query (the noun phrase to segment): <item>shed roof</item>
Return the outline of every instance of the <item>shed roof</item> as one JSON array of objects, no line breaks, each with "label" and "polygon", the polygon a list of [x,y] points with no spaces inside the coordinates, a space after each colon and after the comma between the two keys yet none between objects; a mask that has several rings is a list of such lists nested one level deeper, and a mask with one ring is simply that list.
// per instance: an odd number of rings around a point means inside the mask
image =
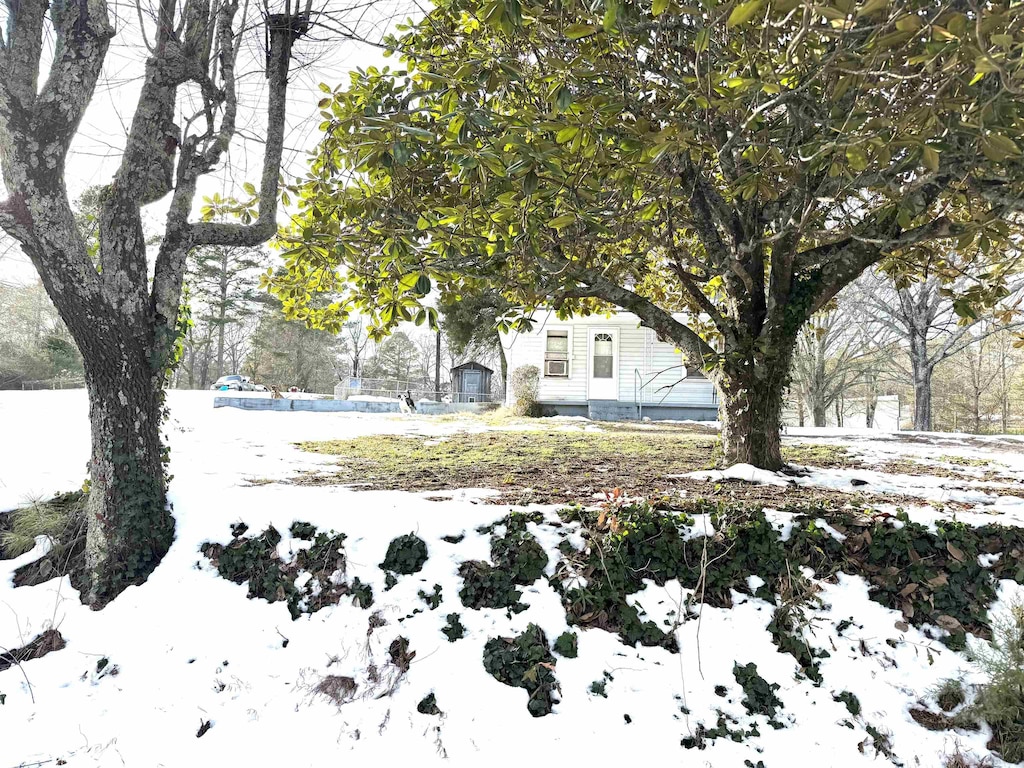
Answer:
[{"label": "shed roof", "polygon": [[468,369],[481,370],[486,371],[493,374],[494,371],[488,367],[481,364],[475,361],[470,361],[457,366],[456,366],[451,369],[452,372]]}]

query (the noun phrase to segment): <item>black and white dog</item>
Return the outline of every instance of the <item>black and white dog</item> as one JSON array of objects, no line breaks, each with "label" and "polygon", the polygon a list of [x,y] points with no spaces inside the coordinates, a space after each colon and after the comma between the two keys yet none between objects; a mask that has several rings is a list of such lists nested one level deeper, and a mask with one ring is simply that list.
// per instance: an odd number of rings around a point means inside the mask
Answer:
[{"label": "black and white dog", "polygon": [[414,401],[409,390],[407,390],[406,393],[399,398],[400,411],[403,413],[415,413],[417,409]]}]

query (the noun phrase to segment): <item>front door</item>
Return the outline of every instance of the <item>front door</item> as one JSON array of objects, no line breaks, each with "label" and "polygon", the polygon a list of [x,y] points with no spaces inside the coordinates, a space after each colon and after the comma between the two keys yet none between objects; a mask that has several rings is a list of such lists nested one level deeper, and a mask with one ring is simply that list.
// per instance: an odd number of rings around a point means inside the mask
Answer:
[{"label": "front door", "polygon": [[590,329],[589,338],[588,371],[589,369],[588,398],[594,400],[618,400],[618,329]]},{"label": "front door", "polygon": [[480,399],[481,387],[481,372],[476,370],[463,370],[463,387],[464,401],[469,402],[476,402]]}]

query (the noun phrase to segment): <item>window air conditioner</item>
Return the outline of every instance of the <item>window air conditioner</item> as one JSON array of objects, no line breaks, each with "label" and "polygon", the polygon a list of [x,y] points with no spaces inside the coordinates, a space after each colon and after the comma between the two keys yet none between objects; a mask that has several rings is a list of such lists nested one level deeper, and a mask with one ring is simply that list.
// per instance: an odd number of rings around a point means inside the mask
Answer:
[{"label": "window air conditioner", "polygon": [[567,376],[567,360],[550,359],[545,361],[545,376]]}]

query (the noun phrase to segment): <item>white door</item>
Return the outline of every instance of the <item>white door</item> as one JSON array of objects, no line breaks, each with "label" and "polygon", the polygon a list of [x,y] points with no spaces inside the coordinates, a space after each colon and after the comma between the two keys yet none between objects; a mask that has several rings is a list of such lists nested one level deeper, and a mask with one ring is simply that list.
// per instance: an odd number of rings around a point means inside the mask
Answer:
[{"label": "white door", "polygon": [[595,400],[618,400],[618,371],[619,367],[618,338],[618,329],[596,328],[589,331],[588,369],[589,373],[588,390],[588,398]]}]

